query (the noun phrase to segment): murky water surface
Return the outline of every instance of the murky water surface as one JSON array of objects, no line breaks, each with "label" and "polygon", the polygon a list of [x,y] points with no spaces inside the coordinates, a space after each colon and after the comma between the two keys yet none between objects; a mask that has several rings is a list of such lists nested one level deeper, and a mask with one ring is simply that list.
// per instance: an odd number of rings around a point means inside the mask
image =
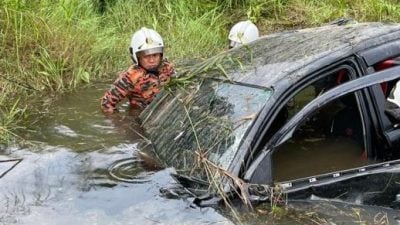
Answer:
[{"label": "murky water surface", "polygon": [[[160,189],[172,188],[177,185],[170,175],[175,169],[169,168],[160,170],[144,169],[138,155],[138,144],[146,141],[142,137],[140,127],[136,120],[138,112],[124,112],[108,117],[101,113],[99,106],[99,99],[109,84],[98,84],[59,98],[50,109],[48,115],[35,121],[35,117],[31,119],[35,124],[30,129],[19,135],[35,143],[3,150],[0,155],[0,224],[56,224],[60,225],[79,224],[229,224],[237,223],[250,224],[325,224],[335,221],[342,221],[338,224],[360,224],[354,222],[361,218],[349,208],[345,213],[331,217],[309,213],[317,211],[316,205],[297,203],[289,205],[290,210],[283,213],[276,209],[272,214],[271,205],[267,204],[249,212],[245,210],[235,216],[227,210],[221,209],[192,207],[191,198],[167,198],[161,194]],[[379,213],[381,209],[369,209],[365,211],[373,218]],[[21,159],[14,161],[9,159]]]},{"label": "murky water surface", "polygon": [[[138,144],[144,140],[138,135],[141,131],[135,120],[135,112],[122,112],[117,115],[107,118],[101,112],[99,108],[99,99],[108,85],[102,84],[67,95],[58,99],[43,119],[38,120],[30,130],[21,135],[37,144],[26,147],[17,147],[6,149],[1,156],[0,160],[15,159],[23,160],[0,179],[0,224],[63,224],[67,225],[74,224],[232,224],[229,220],[212,208],[202,209],[191,207],[191,202],[184,199],[168,199],[160,196],[160,188],[166,188],[174,186],[175,182],[169,175],[174,169],[169,168],[158,171],[147,171],[140,166],[140,161],[137,156]],[[15,163],[3,161],[0,173],[4,172]]]}]

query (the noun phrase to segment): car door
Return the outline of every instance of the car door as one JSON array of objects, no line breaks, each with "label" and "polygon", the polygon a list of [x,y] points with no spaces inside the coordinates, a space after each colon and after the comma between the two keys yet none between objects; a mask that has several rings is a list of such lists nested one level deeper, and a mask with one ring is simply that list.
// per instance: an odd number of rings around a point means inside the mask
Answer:
[{"label": "car door", "polygon": [[[398,126],[398,121],[392,117],[389,109],[391,104],[387,105],[387,100],[394,89],[394,87],[398,80],[394,80],[389,82],[381,82],[380,87],[376,86],[365,90],[366,95],[372,95],[370,106],[374,112],[373,112],[376,116],[376,120],[373,121],[375,127],[380,130],[378,139],[379,139],[381,145],[387,145],[387,150],[384,152],[376,152],[376,157],[383,158],[397,157],[396,149],[399,148],[399,143],[397,143],[400,135],[399,129],[394,129],[394,126]],[[372,47],[359,53],[358,52],[359,64],[360,64],[364,74],[371,74],[378,71],[382,71],[400,65],[400,40],[395,40],[381,45]]]},{"label": "car door", "polygon": [[[358,65],[354,57],[349,57],[342,60],[332,63],[328,66],[322,68],[314,73],[303,76],[303,79],[295,82],[286,89],[283,94],[278,94],[271,99],[278,99],[267,106],[263,108],[267,113],[261,112],[259,117],[265,124],[258,127],[261,127],[259,134],[254,135],[256,143],[246,150],[247,155],[239,162],[243,165],[240,169],[239,176],[248,169],[250,165],[259,152],[265,147],[271,138],[290,118],[301,110],[306,104],[332,88],[356,78],[361,75]],[[309,120],[309,125],[319,123],[320,126],[313,130],[315,134],[323,134],[309,139],[320,139],[329,134],[330,132],[331,121],[336,112],[341,111],[346,108],[357,108],[361,107],[365,108],[363,101],[359,101],[358,93],[346,97],[342,102],[338,101],[333,104],[331,108],[320,113]],[[366,132],[369,129],[361,128],[357,132],[348,136],[357,136],[361,146],[365,150],[370,148],[370,134]],[[368,125],[368,114],[363,113],[367,110],[360,110],[358,113],[353,110],[349,110],[357,115],[356,122],[357,126],[364,125]],[[335,129],[333,132],[339,135],[344,133],[344,126],[340,129]],[[233,163],[234,169],[238,169],[238,163]],[[307,132],[307,127],[303,130]],[[235,174],[235,170],[231,170]]]},{"label": "car door", "polygon": [[[316,176],[321,173],[327,173],[352,169],[359,166],[363,166],[362,162],[367,166],[372,164],[368,160],[364,161],[355,162],[351,164],[351,168],[334,167],[342,160],[347,160],[344,158],[340,159],[327,158],[325,162],[333,161],[328,165],[330,169],[325,171],[313,170],[315,168],[314,163],[320,159],[314,158],[305,151],[302,151],[302,146],[297,146],[300,155],[304,156],[298,165],[292,164],[285,164],[285,160],[275,156],[285,151],[285,145],[289,144],[298,135],[298,131],[302,129],[313,117],[322,108],[336,101],[341,98],[352,95],[359,95],[364,96],[363,91],[368,88],[379,87],[380,83],[394,80],[400,78],[400,67],[394,67],[383,71],[375,73],[371,76],[366,76],[341,84],[322,94],[306,105],[278,130],[265,145],[261,152],[257,155],[243,175],[244,180],[250,183],[263,184],[272,184],[276,181],[282,181]],[[292,172],[299,173],[297,177],[279,174],[285,166],[291,169]],[[364,129],[367,129],[367,132],[371,132],[376,128],[366,122],[362,121]],[[364,113],[371,113],[368,107],[362,107],[358,110],[364,110]],[[335,152],[327,154],[331,157],[335,156]],[[307,168],[304,173],[302,165]],[[332,141],[327,144],[332,144]],[[378,162],[371,162],[373,164]],[[350,158],[355,160],[356,158]]]}]

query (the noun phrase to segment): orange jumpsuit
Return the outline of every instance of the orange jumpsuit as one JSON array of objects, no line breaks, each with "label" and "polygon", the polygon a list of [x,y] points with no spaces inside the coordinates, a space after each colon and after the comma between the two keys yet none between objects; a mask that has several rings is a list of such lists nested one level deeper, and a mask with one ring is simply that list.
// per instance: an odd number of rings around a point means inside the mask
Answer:
[{"label": "orange jumpsuit", "polygon": [[164,60],[159,67],[157,72],[151,73],[139,66],[132,66],[126,71],[120,74],[118,78],[114,82],[111,88],[105,92],[104,96],[101,99],[101,107],[104,112],[114,112],[118,103],[127,97],[132,107],[145,108],[153,100],[157,93],[159,93],[163,85],[164,85],[170,81],[171,77],[175,72],[173,65]]}]

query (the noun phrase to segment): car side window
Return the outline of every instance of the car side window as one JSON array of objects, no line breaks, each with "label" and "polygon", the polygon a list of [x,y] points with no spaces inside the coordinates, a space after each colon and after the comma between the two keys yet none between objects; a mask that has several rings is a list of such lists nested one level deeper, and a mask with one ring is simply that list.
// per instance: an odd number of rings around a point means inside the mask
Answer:
[{"label": "car side window", "polygon": [[291,138],[277,148],[274,152],[272,157],[274,178],[275,181],[284,181],[352,168],[365,165],[369,162],[363,157],[364,153],[364,129],[363,120],[357,102],[355,93],[351,93],[336,100],[315,111],[312,115],[301,123],[294,132]]},{"label": "car side window", "polygon": [[[292,137],[275,149],[272,157],[274,178],[275,181],[283,181],[345,169],[352,168],[357,165],[361,166],[369,163],[365,159],[365,144],[364,140],[365,128],[360,107],[358,102],[356,93],[351,93],[335,100],[314,112],[310,117],[305,119],[297,128],[293,133]],[[286,111],[287,115],[286,121],[299,112],[308,103],[330,89],[346,82],[355,77],[355,70],[349,66],[343,66],[326,73],[320,78],[306,86],[285,103],[286,104],[281,113]]]},{"label": "car side window", "polygon": [[265,144],[285,123],[287,121],[298,112],[307,104],[320,95],[332,88],[345,82],[346,82],[355,77],[355,73],[351,66],[347,65],[338,67],[330,72],[322,74],[319,79],[309,84],[302,88],[292,97],[286,100],[283,104],[282,108],[277,115],[273,120],[272,125],[268,129],[268,130],[263,140]]}]

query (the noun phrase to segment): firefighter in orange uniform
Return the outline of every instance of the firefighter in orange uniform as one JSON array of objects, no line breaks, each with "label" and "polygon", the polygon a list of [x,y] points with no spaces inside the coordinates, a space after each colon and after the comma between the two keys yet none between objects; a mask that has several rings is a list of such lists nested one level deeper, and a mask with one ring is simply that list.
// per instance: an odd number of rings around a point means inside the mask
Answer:
[{"label": "firefighter in orange uniform", "polygon": [[146,107],[154,98],[164,85],[170,81],[171,77],[175,72],[173,65],[169,63],[166,59],[163,59],[164,45],[162,38],[155,30],[143,27],[133,34],[131,42],[130,51],[133,62],[133,65],[126,71],[120,74],[118,78],[114,82],[109,90],[107,90],[101,100],[101,108],[104,113],[112,113],[117,111],[117,104],[125,98],[128,98],[131,107],[142,109]]}]

